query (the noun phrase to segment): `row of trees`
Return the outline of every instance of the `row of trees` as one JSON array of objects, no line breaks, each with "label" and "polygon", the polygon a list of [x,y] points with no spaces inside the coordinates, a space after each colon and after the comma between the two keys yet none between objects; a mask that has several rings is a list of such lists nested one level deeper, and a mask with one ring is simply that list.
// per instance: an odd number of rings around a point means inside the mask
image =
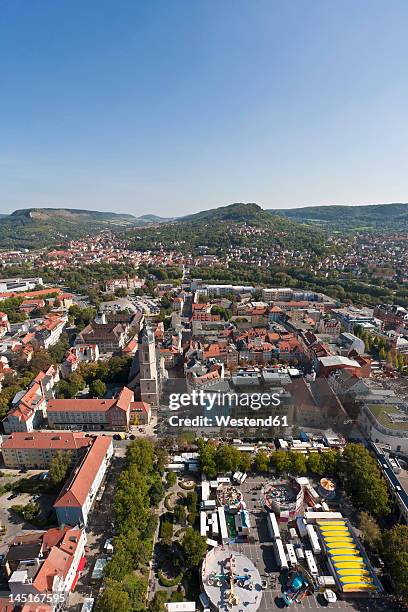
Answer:
[{"label": "row of trees", "polygon": [[141,612],[146,609],[146,601],[148,566],[152,551],[153,538],[157,525],[157,517],[154,512],[154,508],[164,493],[164,489],[160,474],[163,468],[163,459],[161,450],[145,439],[132,442],[128,447],[126,457],[126,467],[121,473],[118,479],[114,503],[115,523],[118,534],[114,541],[114,554],[105,571],[105,587],[97,602],[96,608],[98,612]]},{"label": "row of trees", "polygon": [[209,442],[198,440],[201,470],[210,478],[214,478],[218,473],[252,470],[258,472],[267,472],[272,469],[276,474],[289,473],[299,477],[308,473],[319,475],[324,474],[338,478],[357,509],[362,510],[368,509],[374,516],[385,515],[389,513],[389,498],[387,486],[375,459],[365,447],[359,444],[348,444],[342,454],[332,450],[327,451],[321,454],[315,453],[307,455],[291,451],[278,450],[271,452],[262,449],[257,452],[253,460],[245,453],[240,452],[237,448],[227,444],[216,446]]},{"label": "row of trees", "polygon": [[229,444],[222,444],[217,446],[210,442],[206,442],[201,439],[197,441],[199,447],[200,465],[202,471],[210,478],[214,478],[220,473],[240,471],[246,472],[252,470],[259,473],[267,472],[271,469],[280,474],[286,472],[299,476],[311,472],[315,474],[333,474],[337,473],[338,454],[334,451],[329,451],[321,455],[317,453],[306,456],[299,453],[280,450],[272,452],[260,449],[253,459],[249,454],[241,452],[235,447]]},{"label": "row of trees", "polygon": [[362,538],[367,549],[370,551],[380,555],[385,564],[386,570],[392,580],[396,595],[402,598],[407,606],[408,604],[408,526],[400,524],[395,525],[390,529],[385,529],[382,531],[378,523],[371,513],[364,511],[359,515],[359,526],[362,533]]}]

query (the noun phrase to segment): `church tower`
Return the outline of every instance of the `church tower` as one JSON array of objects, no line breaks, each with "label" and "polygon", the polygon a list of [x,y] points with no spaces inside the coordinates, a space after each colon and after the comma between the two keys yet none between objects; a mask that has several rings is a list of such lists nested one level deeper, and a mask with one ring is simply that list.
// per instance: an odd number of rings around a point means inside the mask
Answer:
[{"label": "church tower", "polygon": [[157,407],[159,403],[159,385],[155,341],[154,334],[146,322],[138,335],[138,349],[140,372],[140,386],[141,400],[148,403],[153,407]]}]

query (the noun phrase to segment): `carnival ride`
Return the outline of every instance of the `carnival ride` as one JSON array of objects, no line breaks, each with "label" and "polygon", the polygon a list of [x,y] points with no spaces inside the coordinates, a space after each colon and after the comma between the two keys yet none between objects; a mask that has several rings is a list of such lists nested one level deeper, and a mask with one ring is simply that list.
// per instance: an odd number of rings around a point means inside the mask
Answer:
[{"label": "carnival ride", "polygon": [[251,591],[255,588],[255,583],[249,574],[237,574],[236,560],[233,554],[227,559],[225,570],[225,573],[219,573],[213,572],[208,575],[208,584],[211,586],[221,587],[225,582],[229,587],[225,592],[224,596],[226,601],[227,609],[231,609],[235,606],[237,606],[241,603],[240,598],[234,589],[236,583],[241,588],[245,588]]},{"label": "carnival ride", "polygon": [[296,570],[289,573],[288,576],[286,588],[283,593],[282,597],[286,605],[289,606],[295,603],[299,603],[306,597],[309,592],[309,590],[313,590],[309,581],[301,572]]}]

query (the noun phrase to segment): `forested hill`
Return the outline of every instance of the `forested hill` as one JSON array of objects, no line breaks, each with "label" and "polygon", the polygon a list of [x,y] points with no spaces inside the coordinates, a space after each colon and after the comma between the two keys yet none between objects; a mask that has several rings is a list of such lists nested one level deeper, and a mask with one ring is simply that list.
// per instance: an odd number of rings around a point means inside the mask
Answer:
[{"label": "forested hill", "polygon": [[391,203],[389,204],[365,205],[347,206],[343,205],[323,206],[316,206],[288,209],[283,209],[267,210],[271,214],[308,224],[324,226],[329,229],[338,230],[347,230],[374,231],[408,229],[408,203]]},{"label": "forested hill", "polygon": [[163,248],[182,252],[186,254],[216,254],[220,255],[231,252],[235,249],[252,249],[256,248],[265,253],[283,249],[305,251],[324,252],[325,235],[318,229],[281,217],[272,215],[255,204],[238,203],[193,214],[153,228],[149,227],[139,230],[126,231],[127,237],[131,239],[134,248],[155,250],[159,251]]},{"label": "forested hill", "polygon": [[260,222],[269,220],[266,212],[258,205],[254,203],[234,203],[234,204],[207,210],[179,218],[178,221],[185,222],[225,221],[248,222]]},{"label": "forested hill", "polygon": [[158,217],[148,215],[139,218],[129,214],[123,214],[75,209],[49,208],[32,208],[18,210],[9,215],[0,215],[0,248],[26,248],[45,247],[69,239],[73,239],[105,229],[122,229],[126,227],[139,226],[166,221]]}]

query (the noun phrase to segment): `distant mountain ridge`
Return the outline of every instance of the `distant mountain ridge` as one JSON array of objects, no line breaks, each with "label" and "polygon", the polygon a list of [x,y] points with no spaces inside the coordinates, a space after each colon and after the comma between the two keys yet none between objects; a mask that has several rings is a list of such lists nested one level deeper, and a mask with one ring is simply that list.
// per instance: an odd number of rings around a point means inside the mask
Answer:
[{"label": "distant mountain ridge", "polygon": [[0,215],[0,248],[39,248],[107,229],[118,231],[129,230],[139,228],[150,229],[154,232],[155,227],[167,225],[198,228],[202,237],[208,230],[208,225],[243,223],[264,227],[273,232],[293,232],[295,236],[303,235],[308,226],[329,231],[395,231],[408,229],[408,204],[400,203],[348,206],[341,205],[315,206],[287,209],[262,209],[257,203],[235,203],[180,217],[165,218],[151,214],[138,216],[110,212],[63,208],[35,208],[19,209],[8,215]]},{"label": "distant mountain ridge", "polygon": [[269,213],[296,221],[315,225],[320,224],[331,229],[373,230],[407,228],[408,226],[408,203],[390,203],[388,204],[354,205],[350,206],[344,205],[335,205],[303,207],[290,209],[268,209]]},{"label": "distant mountain ridge", "polygon": [[137,227],[166,222],[166,219],[152,215],[144,215],[139,218],[133,215],[80,209],[56,208],[37,208],[18,209],[9,215],[0,216],[0,248],[11,248],[18,247],[23,248],[44,247],[68,239],[76,239],[89,233],[93,233],[104,229],[121,230],[131,227]]}]

